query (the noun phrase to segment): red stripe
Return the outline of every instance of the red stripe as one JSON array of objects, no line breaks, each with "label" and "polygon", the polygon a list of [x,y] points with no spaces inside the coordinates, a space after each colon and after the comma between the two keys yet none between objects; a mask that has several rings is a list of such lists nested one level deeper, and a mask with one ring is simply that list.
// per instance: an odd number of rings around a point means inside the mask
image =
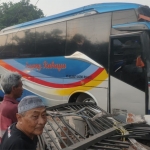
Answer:
[{"label": "red stripe", "polygon": [[56,88],[69,88],[78,86],[82,86],[84,83],[84,85],[89,82],[101,73],[104,69],[105,68],[100,68],[91,75],[88,77],[84,79],[77,82],[66,84],[61,84],[53,83],[45,81],[42,80],[34,77],[19,70],[13,67],[1,60],[0,61],[1,66],[2,66],[10,71],[15,72],[17,72],[22,75],[22,77],[26,78],[26,79],[31,81],[42,85],[51,87]]}]

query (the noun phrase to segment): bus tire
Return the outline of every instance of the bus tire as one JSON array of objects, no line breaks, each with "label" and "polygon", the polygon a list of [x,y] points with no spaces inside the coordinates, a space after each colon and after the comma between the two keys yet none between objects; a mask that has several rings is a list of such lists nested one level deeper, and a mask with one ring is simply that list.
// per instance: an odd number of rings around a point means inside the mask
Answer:
[{"label": "bus tire", "polygon": [[81,94],[77,97],[76,102],[90,102],[95,103],[94,99],[89,95],[84,93]]}]

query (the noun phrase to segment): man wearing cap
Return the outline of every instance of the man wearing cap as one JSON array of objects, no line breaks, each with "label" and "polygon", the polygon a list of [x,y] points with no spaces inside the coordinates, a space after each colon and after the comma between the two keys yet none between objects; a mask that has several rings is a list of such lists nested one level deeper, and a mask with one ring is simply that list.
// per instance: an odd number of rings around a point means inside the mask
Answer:
[{"label": "man wearing cap", "polygon": [[17,98],[20,98],[23,92],[21,77],[22,77],[21,75],[15,72],[10,72],[12,73],[7,73],[2,76],[1,81],[1,86],[4,92],[5,93],[4,98],[0,105],[0,142],[1,144],[1,139],[4,133],[9,126],[13,123],[17,121],[16,114],[18,112],[17,108],[18,104]]},{"label": "man wearing cap", "polygon": [[42,134],[43,130],[44,127],[47,121],[46,113],[46,109],[45,106],[40,98],[36,96],[25,96],[21,101],[18,106],[18,112],[16,115],[17,119],[17,123],[12,124],[6,131],[2,139],[1,148],[1,150],[36,150],[37,142],[37,135],[38,135]]}]

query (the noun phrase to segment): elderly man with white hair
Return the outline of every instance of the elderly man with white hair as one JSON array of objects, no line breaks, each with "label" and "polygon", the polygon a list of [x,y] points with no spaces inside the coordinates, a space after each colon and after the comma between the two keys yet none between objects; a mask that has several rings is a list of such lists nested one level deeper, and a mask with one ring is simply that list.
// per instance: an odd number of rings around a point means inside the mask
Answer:
[{"label": "elderly man with white hair", "polygon": [[2,139],[1,148],[1,150],[36,150],[37,144],[37,135],[38,135],[42,134],[43,130],[44,127],[47,121],[46,110],[45,106],[40,98],[36,96],[25,96],[21,101],[18,106],[18,112],[16,115],[17,119],[17,123],[12,124],[7,130],[4,135]]},{"label": "elderly man with white hair", "polygon": [[1,139],[4,133],[9,126],[13,123],[17,121],[16,114],[18,112],[17,109],[18,103],[17,98],[20,98],[23,92],[21,77],[22,77],[21,75],[15,72],[10,72],[12,73],[7,73],[2,76],[1,79],[1,86],[4,92],[5,93],[4,98],[0,105],[0,142],[1,144]]}]

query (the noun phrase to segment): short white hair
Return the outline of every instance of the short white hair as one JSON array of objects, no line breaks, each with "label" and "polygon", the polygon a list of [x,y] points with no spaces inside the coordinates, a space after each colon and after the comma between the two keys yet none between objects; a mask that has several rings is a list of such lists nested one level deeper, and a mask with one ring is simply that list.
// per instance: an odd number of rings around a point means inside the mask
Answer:
[{"label": "short white hair", "polygon": [[17,72],[13,72],[11,73],[7,73],[1,76],[1,87],[2,87],[5,94],[10,94],[12,90],[12,87],[15,86],[17,87],[19,83],[19,81],[20,81],[22,76],[18,73]]}]

